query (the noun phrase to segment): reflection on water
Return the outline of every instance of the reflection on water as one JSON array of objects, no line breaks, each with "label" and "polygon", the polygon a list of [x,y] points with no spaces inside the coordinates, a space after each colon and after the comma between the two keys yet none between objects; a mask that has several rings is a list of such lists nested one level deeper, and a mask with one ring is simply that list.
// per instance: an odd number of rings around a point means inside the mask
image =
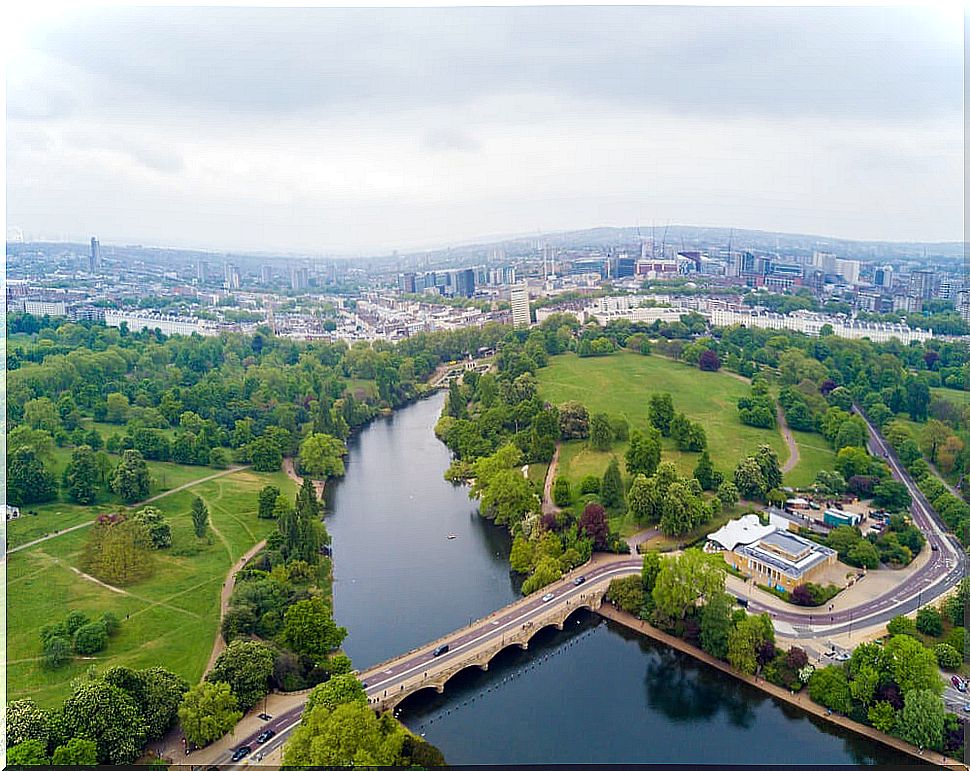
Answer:
[{"label": "reflection on water", "polygon": [[[911,759],[842,731],[680,653],[585,611],[576,611],[561,632],[546,627],[534,637],[527,650],[508,648],[493,660],[487,673],[476,666],[462,671],[448,683],[443,695],[427,689],[414,695],[400,705],[405,724],[441,748],[450,764],[643,762],[750,763],[909,763]],[[520,595],[508,568],[508,534],[479,517],[465,487],[443,481],[450,453],[432,434],[445,395],[441,394],[400,411],[392,418],[378,420],[351,441],[346,478],[328,486],[328,527],[334,540],[335,618],[349,629],[346,650],[361,669],[440,636],[509,603]]]}]

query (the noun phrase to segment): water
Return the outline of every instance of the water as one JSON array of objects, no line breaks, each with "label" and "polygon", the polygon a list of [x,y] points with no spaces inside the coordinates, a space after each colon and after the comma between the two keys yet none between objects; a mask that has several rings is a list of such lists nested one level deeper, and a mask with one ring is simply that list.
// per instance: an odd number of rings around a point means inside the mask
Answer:
[{"label": "water", "polygon": [[[443,695],[423,690],[402,703],[402,721],[440,748],[451,764],[681,762],[722,764],[781,763],[910,763],[913,759],[833,726],[681,654],[582,610],[571,618],[562,632],[547,628],[534,637],[528,650],[507,649],[492,662],[488,671],[467,669],[449,682]],[[442,479],[450,454],[432,433],[443,402],[443,394],[403,409],[390,418],[377,420],[351,441],[346,477],[328,487],[328,527],[334,542],[335,616],[350,632],[344,647],[360,670],[424,643],[503,606],[520,596],[508,568],[509,540],[506,533],[478,516],[464,486],[453,486]]]}]

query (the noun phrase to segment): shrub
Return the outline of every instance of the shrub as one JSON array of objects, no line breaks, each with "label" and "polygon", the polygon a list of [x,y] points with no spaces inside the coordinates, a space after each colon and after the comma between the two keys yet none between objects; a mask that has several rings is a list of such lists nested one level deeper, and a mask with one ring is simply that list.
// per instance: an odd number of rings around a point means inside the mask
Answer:
[{"label": "shrub", "polygon": [[78,629],[75,633],[74,638],[74,649],[77,654],[84,655],[96,653],[104,649],[107,643],[107,633],[105,625],[102,621],[97,621],[86,624]]},{"label": "shrub", "polygon": [[916,632],[916,625],[913,620],[905,616],[900,616],[893,617],[887,625],[887,632],[892,636],[902,634],[911,636],[915,636]]},{"label": "shrub", "polygon": [[580,484],[580,493],[584,495],[592,494],[595,495],[599,495],[601,484],[600,478],[595,475],[587,475],[582,480]]},{"label": "shrub", "polygon": [[936,608],[928,606],[920,609],[917,614],[915,625],[916,629],[924,634],[935,637],[941,636],[943,632],[943,627],[942,618],[939,612]]},{"label": "shrub", "polygon": [[939,666],[943,669],[951,671],[958,669],[961,665],[963,660],[963,655],[949,644],[945,643],[939,643],[934,648],[934,652]]},{"label": "shrub", "polygon": [[72,652],[71,645],[65,637],[57,636],[51,636],[44,640],[43,647],[43,660],[46,667],[53,669],[59,668],[72,659]]}]

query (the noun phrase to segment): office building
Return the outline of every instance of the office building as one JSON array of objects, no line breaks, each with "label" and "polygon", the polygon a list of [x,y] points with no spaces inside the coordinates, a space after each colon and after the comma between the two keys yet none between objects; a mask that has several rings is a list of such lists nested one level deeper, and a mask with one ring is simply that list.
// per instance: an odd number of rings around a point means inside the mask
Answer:
[{"label": "office building", "polygon": [[812,257],[812,266],[820,269],[823,273],[830,274],[837,274],[837,258],[834,253],[815,251]]},{"label": "office building", "polygon": [[412,272],[399,274],[399,287],[401,292],[407,294],[415,294],[417,291],[416,273]]},{"label": "office building", "polygon": [[293,266],[290,271],[290,281],[291,289],[297,291],[306,289],[309,285],[308,268],[304,266]]},{"label": "office building", "polygon": [[516,327],[530,327],[531,321],[528,285],[524,282],[511,286],[510,296],[513,324]]},{"label": "office building", "polygon": [[475,292],[475,272],[471,269],[461,269],[454,272],[454,294],[468,298],[472,297]]},{"label": "office building", "polygon": [[101,258],[100,245],[98,240],[96,237],[92,237],[90,243],[89,268],[89,273],[95,273],[99,271],[101,267]]},{"label": "office building", "polygon": [[911,272],[909,282],[909,295],[924,300],[932,299],[936,286],[936,272],[930,269],[919,269]]},{"label": "office building", "polygon": [[261,284],[266,285],[270,284],[273,279],[273,270],[272,266],[268,265],[262,265],[260,272],[260,280]]},{"label": "office building", "polygon": [[970,325],[970,288],[962,290],[958,295],[957,309],[963,322]]},{"label": "office building", "polygon": [[208,263],[204,261],[199,261],[196,266],[196,278],[199,284],[205,284],[208,278]]},{"label": "office building", "polygon": [[225,263],[225,271],[224,288],[230,290],[237,290],[240,288],[241,280],[239,267],[230,263]]},{"label": "office building", "polygon": [[26,299],[24,303],[23,311],[28,314],[35,316],[67,316],[66,304],[62,301],[51,301]]},{"label": "office building", "polygon": [[922,297],[910,294],[911,295],[894,295],[893,300],[892,311],[898,313],[918,313],[922,312],[922,307],[923,301]]},{"label": "office building", "polygon": [[873,283],[878,287],[888,290],[892,289],[894,272],[892,266],[888,265],[884,265],[875,269]]},{"label": "office building", "polygon": [[842,276],[845,283],[854,285],[859,283],[860,272],[861,268],[861,262],[857,260],[842,259],[836,258],[836,273]]},{"label": "office building", "polygon": [[625,278],[634,276],[636,268],[637,259],[625,254],[620,254],[616,259],[616,267],[614,272],[615,278]]}]

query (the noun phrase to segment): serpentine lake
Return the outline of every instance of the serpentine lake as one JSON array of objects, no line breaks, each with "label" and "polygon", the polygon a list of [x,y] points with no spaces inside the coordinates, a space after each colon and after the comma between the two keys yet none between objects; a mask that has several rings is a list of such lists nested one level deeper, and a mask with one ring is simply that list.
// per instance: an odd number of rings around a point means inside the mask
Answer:
[{"label": "serpentine lake", "polygon": [[[466,669],[448,683],[442,695],[426,689],[401,704],[401,721],[441,749],[450,764],[604,763],[815,764],[909,764],[913,758],[829,725],[680,653],[582,610],[571,617],[563,631],[542,630],[526,650],[505,649],[485,671]],[[519,598],[518,584],[508,567],[510,541],[505,531],[480,517],[464,486],[454,486],[443,479],[451,454],[432,432],[444,401],[444,392],[376,420],[349,441],[346,477],[327,486],[327,527],[333,538],[335,619],[350,632],[344,647],[359,670],[442,636]]]}]

